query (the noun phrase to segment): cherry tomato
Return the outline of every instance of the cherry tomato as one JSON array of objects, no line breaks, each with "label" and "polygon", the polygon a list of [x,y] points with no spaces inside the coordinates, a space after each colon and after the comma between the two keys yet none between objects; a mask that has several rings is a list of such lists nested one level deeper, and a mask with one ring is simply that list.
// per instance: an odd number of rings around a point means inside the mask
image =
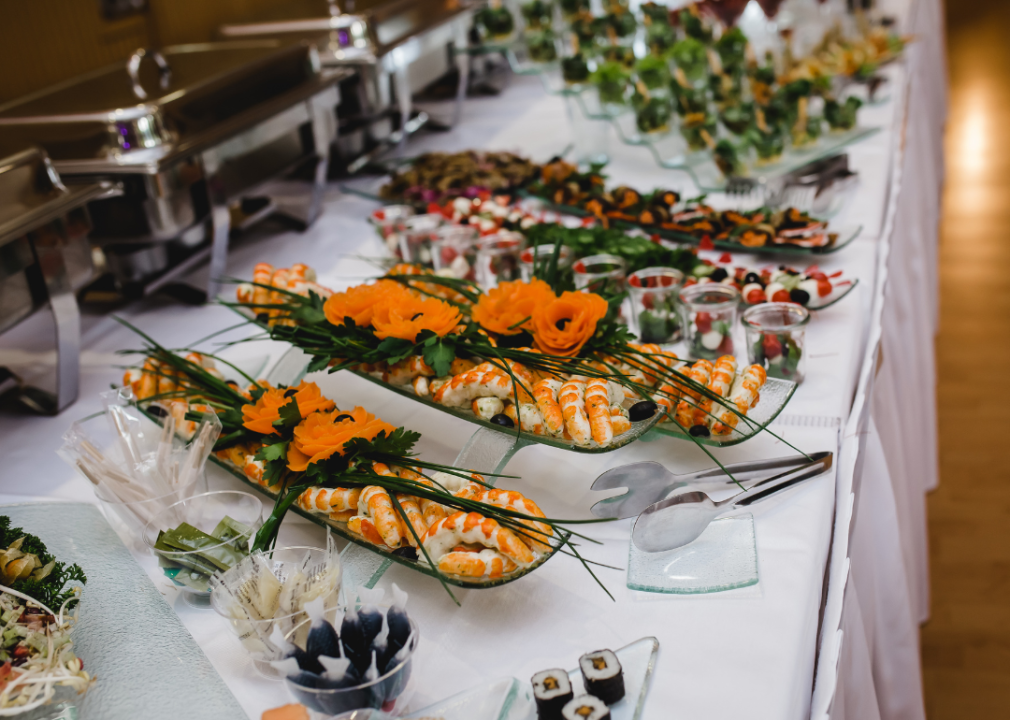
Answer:
[{"label": "cherry tomato", "polygon": [[754,289],[749,292],[745,298],[745,302],[752,305],[762,303],[766,301],[766,297],[764,291],[760,289]]},{"label": "cherry tomato", "polygon": [[762,346],[765,357],[770,360],[775,358],[782,354],[782,346],[778,337],[774,335],[764,335],[762,339]]},{"label": "cherry tomato", "polygon": [[788,290],[782,289],[775,292],[771,299],[772,302],[790,302],[791,298]]},{"label": "cherry tomato", "polygon": [[825,297],[830,295],[833,289],[831,282],[826,279],[818,279],[818,297]]},{"label": "cherry tomato", "polygon": [[697,333],[702,334],[709,332],[712,327],[711,315],[706,312],[698,312],[695,317],[695,323],[697,327]]},{"label": "cherry tomato", "polygon": [[733,353],[733,343],[731,335],[725,335],[724,338],[717,351],[721,354],[728,355]]}]

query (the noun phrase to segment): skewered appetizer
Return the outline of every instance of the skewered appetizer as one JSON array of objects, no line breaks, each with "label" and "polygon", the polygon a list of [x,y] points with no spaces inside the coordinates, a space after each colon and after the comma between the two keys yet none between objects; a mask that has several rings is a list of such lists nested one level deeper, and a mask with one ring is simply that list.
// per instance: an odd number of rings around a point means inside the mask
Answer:
[{"label": "skewered appetizer", "polygon": [[483,191],[494,193],[504,193],[524,186],[536,177],[539,167],[525,158],[510,152],[490,152],[465,151],[457,153],[426,153],[414,159],[407,168],[391,173],[390,180],[379,190],[382,199],[400,201],[425,206],[431,202],[442,202],[455,197],[476,197]]},{"label": "skewered appetizer", "polygon": [[[530,565],[552,549],[555,531],[535,502],[517,492],[492,488],[480,474],[420,462],[409,454],[410,441],[398,454],[388,446],[405,433],[373,416],[360,407],[344,410],[322,395],[316,384],[303,382],[293,388],[274,387],[262,380],[240,391],[237,385],[221,380],[212,359],[193,353],[181,358],[166,351],[146,360],[139,377],[129,373],[125,379],[150,414],[157,416],[167,412],[186,418],[186,412],[212,404],[226,421],[233,412],[242,422],[230,430],[226,427],[215,456],[242,472],[249,480],[275,494],[292,493],[291,501],[304,511],[324,516],[360,539],[416,561],[429,563],[446,575],[493,579]],[[366,448],[372,440],[385,441],[377,456]],[[325,487],[328,468],[343,486]],[[224,394],[230,405],[209,397],[208,387]],[[387,461],[399,455],[401,464]]]},{"label": "skewered appetizer", "polygon": [[726,268],[704,260],[696,265],[685,285],[719,283],[733,286],[740,290],[745,303],[752,305],[768,302],[791,302],[814,308],[822,304],[839,288],[853,285],[851,280],[841,278],[842,270],[829,275],[821,271],[815,266],[802,271],[784,266],[759,270],[744,267]]}]

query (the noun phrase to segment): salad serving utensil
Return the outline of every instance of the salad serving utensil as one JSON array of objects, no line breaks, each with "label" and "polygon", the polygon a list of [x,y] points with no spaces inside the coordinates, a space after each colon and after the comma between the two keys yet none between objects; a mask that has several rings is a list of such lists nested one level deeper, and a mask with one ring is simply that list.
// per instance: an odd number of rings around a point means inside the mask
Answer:
[{"label": "salad serving utensil", "polygon": [[661,552],[676,549],[696,540],[714,519],[735,509],[748,506],[765,499],[785,489],[822,474],[831,468],[834,456],[831,452],[816,453],[818,457],[755,484],[749,488],[721,501],[714,501],[704,492],[699,490],[687,491],[659,501],[648,507],[637,519],[632,534],[632,541],[636,547],[645,552]]},{"label": "salad serving utensil", "polygon": [[725,466],[732,478],[718,466],[687,474],[674,474],[657,462],[640,462],[627,464],[604,472],[594,482],[590,489],[598,491],[628,488],[626,493],[607,498],[596,503],[590,510],[595,517],[610,519],[622,519],[638,516],[652,505],[668,497],[673,493],[688,486],[707,486],[714,489],[737,487],[733,477],[738,481],[749,481],[768,477],[769,473],[780,472],[808,465],[812,461],[820,461],[827,457],[830,468],[832,452],[819,452],[808,456],[797,456],[745,462]]}]

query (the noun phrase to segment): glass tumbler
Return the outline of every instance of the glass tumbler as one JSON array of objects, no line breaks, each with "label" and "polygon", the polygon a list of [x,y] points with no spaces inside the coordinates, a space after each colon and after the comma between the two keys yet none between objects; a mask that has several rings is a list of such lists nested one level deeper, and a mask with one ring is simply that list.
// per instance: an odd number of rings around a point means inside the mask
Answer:
[{"label": "glass tumbler", "polygon": [[740,291],[733,286],[711,283],[683,287],[679,294],[682,316],[682,326],[690,358],[714,360],[720,356],[733,354],[733,331],[736,324],[738,310],[741,299]]},{"label": "glass tumbler", "polygon": [[444,225],[434,231],[431,242],[431,250],[433,266],[437,274],[450,277],[475,281],[476,247],[478,232],[475,227],[468,225]]},{"label": "glass tumbler", "polygon": [[[554,252],[554,245],[539,245],[523,250],[520,259],[520,270],[522,279],[528,283],[533,277],[537,269],[543,270],[549,262]],[[572,250],[567,246],[562,245],[559,250],[558,257],[558,270],[568,269],[572,263]]]},{"label": "glass tumbler", "polygon": [[675,342],[681,338],[681,326],[678,296],[684,281],[684,275],[679,269],[668,267],[654,267],[633,272],[628,279],[628,290],[631,302],[633,328],[642,343],[653,343],[658,344]]},{"label": "glass tumbler", "polygon": [[796,303],[771,302],[753,306],[743,313],[742,320],[745,329],[749,363],[764,366],[768,376],[801,383],[805,375],[806,354],[805,347],[805,329],[810,317],[809,311]]},{"label": "glass tumbler", "polygon": [[577,290],[584,290],[598,294],[602,293],[617,294],[625,291],[627,264],[623,258],[613,255],[601,254],[581,258],[573,264],[574,285]]},{"label": "glass tumbler", "polygon": [[518,280],[521,278],[520,265],[520,258],[525,242],[524,235],[510,231],[502,231],[479,239],[477,243],[476,266],[476,282],[485,291],[492,289],[502,282]]},{"label": "glass tumbler", "polygon": [[403,262],[419,264],[429,268],[433,267],[431,246],[433,233],[444,224],[445,218],[440,214],[430,213],[406,218],[403,222],[399,237],[400,258]]}]

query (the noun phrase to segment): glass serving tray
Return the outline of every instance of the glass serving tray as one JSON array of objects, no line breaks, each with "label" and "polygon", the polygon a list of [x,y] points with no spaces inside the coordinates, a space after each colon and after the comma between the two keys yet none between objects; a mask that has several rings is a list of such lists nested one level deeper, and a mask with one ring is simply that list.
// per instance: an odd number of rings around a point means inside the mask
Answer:
[{"label": "glass serving tray", "polygon": [[[797,384],[791,381],[769,377],[761,389],[758,403],[749,410],[745,418],[741,418],[736,428],[728,435],[701,437],[695,436],[689,440],[707,446],[724,447],[736,445],[746,441],[765,429],[782,411],[796,390]],[[688,440],[688,432],[674,421],[659,424],[652,429],[652,433]]]},{"label": "glass serving tray", "polygon": [[[292,505],[290,510],[360,547],[370,551],[375,555],[385,559],[386,563],[370,565],[368,578],[362,578],[363,582],[358,583],[371,587],[388,567],[390,562],[394,562],[429,576],[443,579],[446,583],[465,588],[483,589],[500,586],[516,580],[537,569],[555,555],[560,547],[560,543],[551,543],[551,551],[542,555],[532,564],[496,578],[473,578],[441,573],[425,564],[397,554],[393,551],[373,544],[349,529],[346,524]],[[252,481],[239,469],[229,462],[212,455],[210,459],[218,466],[263,495],[276,500],[277,494],[269,489]],[[565,539],[570,535],[566,532],[558,529]]]}]

